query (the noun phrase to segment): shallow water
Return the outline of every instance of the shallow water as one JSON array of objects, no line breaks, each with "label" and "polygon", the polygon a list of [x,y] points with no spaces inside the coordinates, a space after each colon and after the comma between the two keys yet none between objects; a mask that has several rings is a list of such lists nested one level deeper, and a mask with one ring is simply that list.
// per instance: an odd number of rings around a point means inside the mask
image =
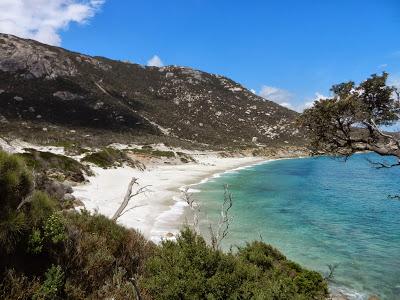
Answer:
[{"label": "shallow water", "polygon": [[207,223],[217,219],[223,196],[223,184],[228,184],[234,196],[234,205],[232,209],[233,221],[230,234],[223,244],[226,249],[233,245],[242,245],[247,241],[261,238],[279,249],[289,258],[307,267],[325,274],[328,272],[327,264],[338,264],[335,274],[335,279],[331,286],[332,290],[344,291],[354,299],[366,299],[368,295],[376,294],[383,299],[400,299],[400,200],[389,199],[388,195],[400,194],[400,168],[380,169],[373,168],[367,159],[381,160],[378,156],[371,154],[357,154],[346,162],[336,160],[327,157],[283,160],[274,161],[248,168],[225,173],[198,186],[201,192],[194,195],[202,205],[202,211],[207,213],[202,224],[204,230]]}]

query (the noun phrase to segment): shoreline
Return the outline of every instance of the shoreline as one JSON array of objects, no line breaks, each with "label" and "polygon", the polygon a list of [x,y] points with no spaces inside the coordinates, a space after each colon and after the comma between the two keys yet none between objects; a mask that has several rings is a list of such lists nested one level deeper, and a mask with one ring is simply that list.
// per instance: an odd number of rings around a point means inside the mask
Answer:
[{"label": "shoreline", "polygon": [[[202,192],[195,187],[224,175],[230,173],[280,160],[305,158],[309,156],[299,155],[253,156],[220,157],[218,153],[213,151],[205,152],[197,151],[190,153],[198,161],[185,164],[172,164],[167,161],[159,161],[150,165],[148,169],[141,171],[127,166],[111,169],[106,169],[90,166],[96,175],[88,178],[89,182],[82,185],[73,186],[73,195],[83,202],[85,208],[92,212],[97,212],[111,218],[122,201],[129,182],[134,176],[139,179],[140,187],[152,183],[151,191],[145,195],[140,195],[132,199],[132,205],[128,205],[126,209],[137,206],[117,221],[120,225],[138,230],[149,240],[158,243],[163,239],[174,239],[191,214],[187,205],[180,196],[182,189],[188,187],[191,193]],[[10,153],[23,153],[25,148],[31,148],[60,155],[66,155],[63,147],[37,146],[16,139],[10,143],[6,142],[0,138],[0,147]],[[330,299],[335,300],[352,299],[356,300],[366,299],[367,294],[351,289],[344,285],[330,284]],[[81,206],[76,209],[84,208]]]},{"label": "shoreline", "polygon": [[147,238],[157,243],[166,238],[173,238],[178,233],[185,221],[187,209],[187,205],[179,196],[182,188],[201,184],[216,175],[235,170],[244,168],[274,160],[266,157],[233,157],[223,158],[214,153],[202,153],[196,155],[196,163],[180,164],[156,164],[143,171],[126,166],[113,169],[104,169],[93,167],[95,175],[88,178],[89,182],[83,185],[73,187],[73,195],[83,203],[85,208],[93,212],[97,212],[106,216],[111,217],[122,201],[129,182],[133,177],[138,178],[139,187],[150,185],[150,191],[132,198],[131,202],[126,209],[134,207],[118,219],[118,223],[129,228],[133,228],[139,231]]}]

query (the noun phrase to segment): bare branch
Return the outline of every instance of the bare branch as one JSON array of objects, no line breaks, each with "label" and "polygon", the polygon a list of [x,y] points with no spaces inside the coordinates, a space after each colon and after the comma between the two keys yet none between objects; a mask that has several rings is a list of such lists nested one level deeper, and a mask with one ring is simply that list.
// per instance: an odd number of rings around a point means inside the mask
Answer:
[{"label": "bare branch", "polygon": [[33,199],[32,194],[29,195],[22,200],[19,204],[16,210],[19,211],[22,207],[24,205],[27,203],[30,203]]},{"label": "bare branch", "polygon": [[384,133],[379,129],[374,120],[370,120],[371,124],[367,123],[369,122],[363,122],[366,124],[370,125],[373,129],[375,131],[380,135],[389,139],[396,144],[397,147],[400,148],[400,141],[397,139],[392,135],[391,135]]},{"label": "bare branch", "polygon": [[119,217],[123,216],[123,215],[132,210],[136,208],[142,207],[147,205],[148,204],[143,204],[141,205],[136,205],[128,209],[127,209],[121,213]]},{"label": "bare branch", "polygon": [[[123,215],[126,208],[132,198],[140,194],[147,192],[150,185],[147,185],[138,189],[135,193],[131,193],[134,185],[138,185],[137,178],[132,178],[128,186],[128,188],[123,201],[120,206],[115,213],[112,218],[113,221],[115,221]],[[131,210],[132,208],[128,209]]]},{"label": "bare branch", "polygon": [[193,223],[192,225],[194,229],[195,233],[200,234],[199,224],[199,220],[200,206],[195,200],[192,193],[189,193],[189,189],[187,186],[182,192],[182,196],[184,201],[188,204],[189,208],[192,210],[193,214]]},{"label": "bare branch", "polygon": [[210,223],[209,228],[211,239],[211,244],[214,250],[220,249],[220,245],[223,239],[225,239],[229,232],[230,224],[233,218],[229,216],[229,212],[233,205],[233,200],[232,195],[229,191],[229,186],[224,184],[224,200],[221,209],[220,218],[217,225],[217,227],[215,230]]}]

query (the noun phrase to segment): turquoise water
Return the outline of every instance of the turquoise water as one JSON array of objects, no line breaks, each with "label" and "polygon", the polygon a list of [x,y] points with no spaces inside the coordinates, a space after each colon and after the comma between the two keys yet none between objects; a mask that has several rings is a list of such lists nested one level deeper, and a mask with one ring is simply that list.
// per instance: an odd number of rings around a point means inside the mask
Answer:
[{"label": "turquoise water", "polygon": [[195,195],[206,215],[201,226],[205,229],[206,223],[215,221],[218,217],[218,212],[223,196],[223,184],[229,184],[234,197],[234,205],[232,209],[233,221],[230,234],[223,246],[228,249],[231,245],[243,245],[244,241],[249,241],[261,238],[279,249],[289,258],[307,267],[326,274],[328,270],[327,264],[338,264],[335,274],[335,279],[331,286],[332,290],[340,290],[352,295],[352,299],[366,299],[368,295],[375,294],[384,299],[400,299],[400,200],[389,199],[387,195],[400,194],[400,168],[380,169],[373,168],[366,158],[380,160],[375,154],[358,154],[345,162],[326,157],[301,159],[278,160],[240,170],[225,173],[198,186],[201,191]]}]

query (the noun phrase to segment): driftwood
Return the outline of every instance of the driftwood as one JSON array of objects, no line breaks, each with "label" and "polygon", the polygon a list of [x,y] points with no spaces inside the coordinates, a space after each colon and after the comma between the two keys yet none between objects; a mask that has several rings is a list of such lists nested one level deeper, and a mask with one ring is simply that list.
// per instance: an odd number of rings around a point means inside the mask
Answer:
[{"label": "driftwood", "polygon": [[[233,218],[229,216],[229,212],[233,205],[233,198],[231,192],[229,191],[229,187],[226,183],[224,186],[224,198],[223,202],[221,206],[220,217],[217,224],[209,224],[208,228],[210,233],[211,245],[214,250],[219,250],[222,240],[225,239],[229,232],[230,225]],[[182,192],[182,199],[186,202],[193,213],[193,228],[196,234],[200,234],[199,221],[200,206],[195,200],[193,196],[189,191],[189,188],[185,188]]]},{"label": "driftwood", "polygon": [[126,209],[131,199],[136,196],[143,193],[147,192],[150,185],[147,185],[138,189],[136,192],[132,193],[133,186],[136,184],[138,185],[138,179],[133,177],[128,186],[128,188],[122,203],[115,213],[112,218],[113,221],[117,221],[120,217],[129,211],[140,206],[136,206],[132,207],[127,210]]},{"label": "driftwood", "polygon": [[187,203],[189,207],[192,211],[193,215],[193,223],[192,225],[194,230],[196,234],[200,234],[199,224],[199,220],[200,206],[195,200],[192,193],[189,193],[189,189],[187,186],[182,192],[182,196],[183,200]]},{"label": "driftwood", "polygon": [[233,218],[229,216],[229,211],[233,205],[233,200],[232,195],[227,184],[224,184],[224,200],[221,209],[220,217],[217,226],[215,230],[211,224],[209,226],[209,230],[211,238],[211,245],[214,250],[218,250],[223,239],[228,235],[230,224]]}]

